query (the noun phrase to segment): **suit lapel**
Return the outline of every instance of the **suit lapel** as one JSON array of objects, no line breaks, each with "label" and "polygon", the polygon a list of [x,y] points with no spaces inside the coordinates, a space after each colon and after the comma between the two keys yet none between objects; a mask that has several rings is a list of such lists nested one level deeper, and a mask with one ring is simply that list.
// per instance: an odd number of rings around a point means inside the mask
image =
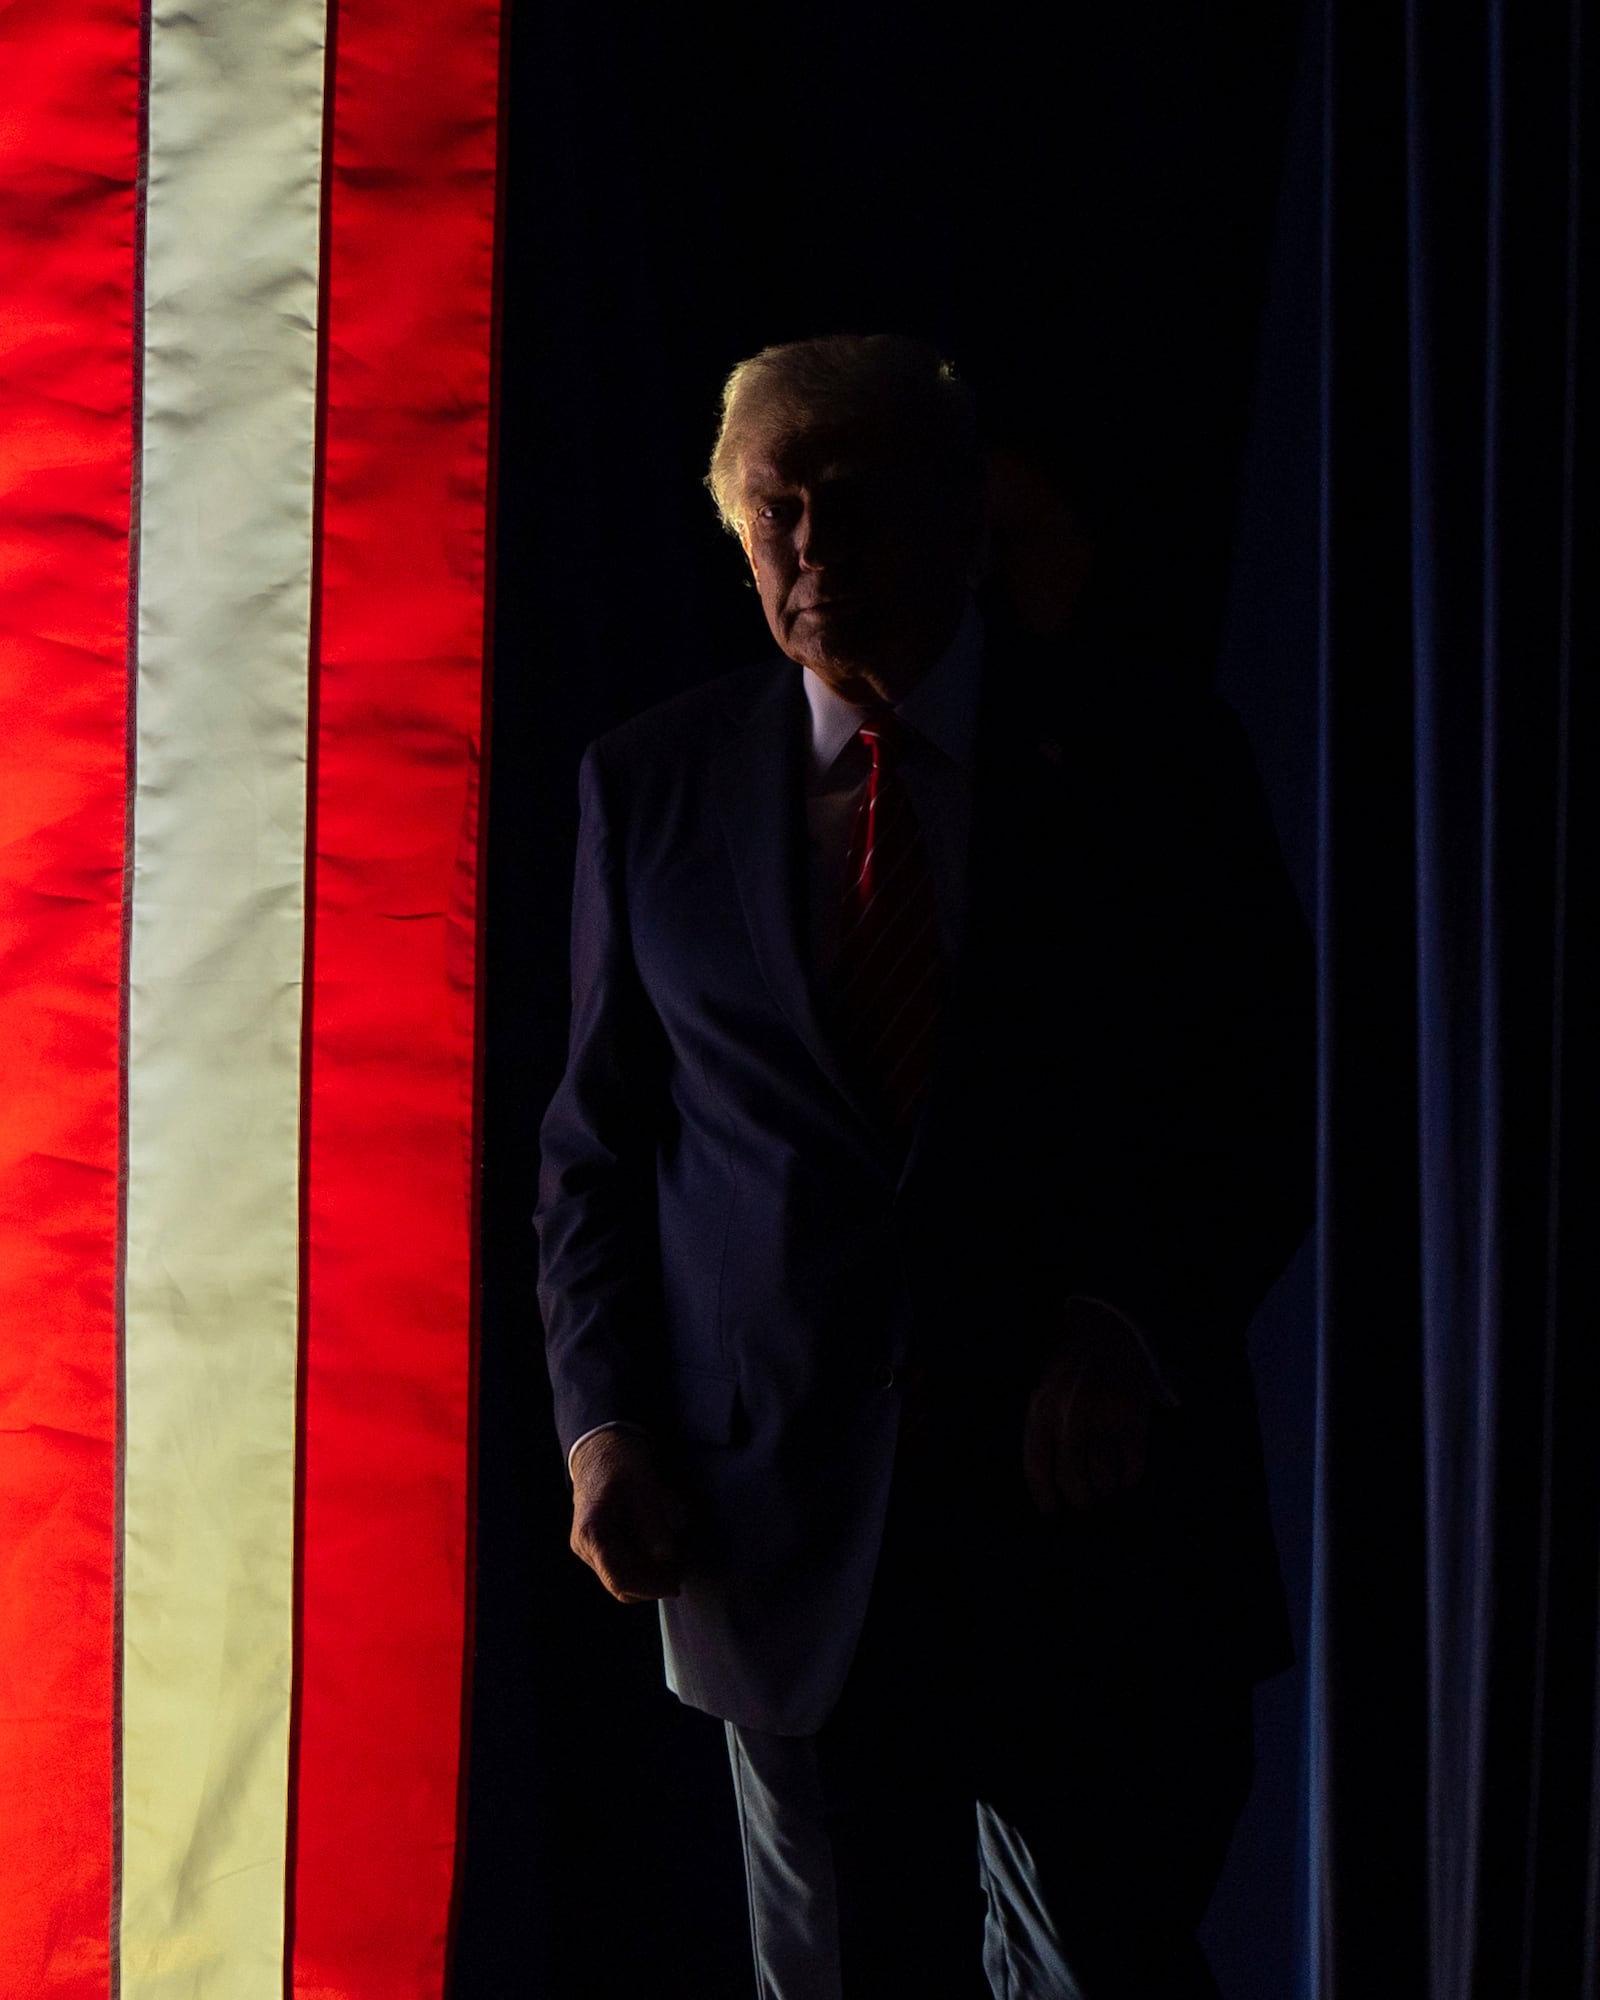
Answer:
[{"label": "suit lapel", "polygon": [[[1060,864],[1060,843],[1040,836],[1062,794],[1064,748],[1043,717],[1048,714],[1026,654],[991,637],[985,647],[973,769],[972,813],[966,861],[965,915],[947,990],[936,1062],[900,1177],[902,1186],[924,1156],[937,1149],[947,1128],[960,1134],[972,1077],[973,1038],[996,1033],[995,997],[1016,981],[1041,976],[1035,956],[1045,918],[1042,901],[1065,891],[1050,871]],[[1018,715],[1040,719],[1036,727],[1018,728]]]},{"label": "suit lapel", "polygon": [[729,739],[718,760],[715,793],[744,917],[758,965],[781,1011],[827,1078],[864,1124],[871,1125],[823,1026],[805,959],[807,924],[804,764],[808,712],[797,667],[779,671],[749,709],[733,716]]},{"label": "suit lapel", "polygon": [[[729,735],[718,759],[715,796],[753,952],[775,1000],[794,1031],[864,1129],[881,1147],[884,1137],[854,1088],[824,1025],[806,965],[807,915],[804,768],[809,713],[797,669],[785,666],[752,701],[731,713]],[[1010,861],[1037,835],[1040,807],[1061,793],[1063,747],[1043,730],[1018,742],[1015,729],[1017,682],[1027,682],[1026,664],[986,649],[974,767],[974,794],[967,866],[966,915],[950,978],[934,1070],[898,1176],[904,1184],[952,1116],[959,1122],[964,1046],[982,1027],[975,983],[988,987],[1009,976],[997,961],[1028,958],[1014,930],[1020,914],[1012,908]],[[1023,712],[1037,713],[1042,704],[1026,703]]]},{"label": "suit lapel", "polygon": [[[984,963],[994,940],[982,943],[992,871],[984,864],[995,848],[996,823],[1011,798],[1007,770],[998,754],[999,694],[1005,685],[1004,662],[996,663],[993,639],[986,638],[982,663],[976,733],[973,749],[971,812],[965,860],[965,906],[953,957],[949,967],[934,1063],[903,1162],[899,1184],[903,1189],[924,1156],[937,1148],[943,1129],[962,1108],[958,1102],[965,1072],[961,1058],[974,1023],[973,980],[994,977],[994,966]],[[973,945],[975,927],[981,942]]]}]

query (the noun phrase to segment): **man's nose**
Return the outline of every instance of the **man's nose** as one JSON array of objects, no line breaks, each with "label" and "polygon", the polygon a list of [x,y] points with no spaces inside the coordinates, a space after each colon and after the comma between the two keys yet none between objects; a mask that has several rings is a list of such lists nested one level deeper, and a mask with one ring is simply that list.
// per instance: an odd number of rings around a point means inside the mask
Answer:
[{"label": "man's nose", "polygon": [[802,570],[817,570],[825,567],[828,557],[827,539],[819,535],[816,514],[808,507],[801,516],[798,526],[797,544],[799,564]]},{"label": "man's nose", "polygon": [[808,505],[800,518],[798,537],[798,559],[803,570],[821,570],[838,561],[841,553],[840,538],[836,518],[831,509]]}]

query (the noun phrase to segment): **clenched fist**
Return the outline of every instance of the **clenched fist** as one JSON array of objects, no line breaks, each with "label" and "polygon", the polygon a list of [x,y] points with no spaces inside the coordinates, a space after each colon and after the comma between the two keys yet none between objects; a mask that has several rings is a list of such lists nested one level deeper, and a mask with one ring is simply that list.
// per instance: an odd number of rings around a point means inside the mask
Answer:
[{"label": "clenched fist", "polygon": [[1153,1370],[1136,1336],[1119,1315],[1089,1299],[1069,1300],[1063,1326],[1031,1398],[1025,1422],[1023,1450],[1024,1475],[1032,1501],[1042,1514],[1055,1514],[1062,1504],[1079,1511],[1138,1484],[1145,1472],[1152,1409],[1160,1394]]},{"label": "clenched fist", "polygon": [[634,1603],[678,1595],[681,1586],[686,1513],[678,1494],[661,1477],[654,1443],[635,1432],[607,1428],[580,1444],[573,1457],[574,1500],[570,1547],[597,1575],[607,1591],[622,1602]]}]

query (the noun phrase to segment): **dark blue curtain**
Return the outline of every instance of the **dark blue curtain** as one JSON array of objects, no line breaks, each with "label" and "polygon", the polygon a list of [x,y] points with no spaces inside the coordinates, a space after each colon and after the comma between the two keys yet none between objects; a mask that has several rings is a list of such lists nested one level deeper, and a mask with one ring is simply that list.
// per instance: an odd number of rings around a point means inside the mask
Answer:
[{"label": "dark blue curtain", "polygon": [[1600,171],[1593,20],[1578,0],[1327,0],[1320,15],[1323,138],[1318,909],[1323,1007],[1316,1536],[1311,1679],[1309,1988],[1322,1999],[1555,2000],[1600,1993],[1596,1575],[1600,1557],[1600,1314],[1596,1314],[1594,888],[1597,342],[1595,243]]},{"label": "dark blue curtain", "polygon": [[[1180,670],[1198,683],[1213,665],[1212,598],[1232,568],[1222,686],[1244,717],[1321,945],[1323,1027],[1317,1382],[1308,1385],[1310,1253],[1288,1274],[1254,1341],[1290,1595],[1314,1609],[1302,1656],[1306,1768],[1295,1840],[1301,1681],[1286,1675],[1258,1691],[1259,1779],[1207,1936],[1228,1999],[1370,2000],[1600,2000],[1596,1734],[1600,1476],[1594,1044],[1595,486],[1596,25],[1577,1],[1165,0],[1150,8],[976,9],[953,36],[929,35],[926,10],[827,0],[804,19],[518,1],[514,23],[491,934],[478,1660],[467,1866],[455,1989],[460,1998],[747,1993],[743,1900],[719,1733],[664,1694],[652,1617],[616,1615],[564,1550],[566,1495],[531,1325],[532,1133],[564,1052],[572,772],[584,740],[683,680],[739,665],[763,642],[697,484],[721,369],[762,340],[847,324],[926,330],[1080,449],[1085,405],[1122,498]],[[1256,373],[1257,418],[1232,565],[1222,559],[1294,32],[1308,35]],[[729,171],[730,106],[795,141]]]}]

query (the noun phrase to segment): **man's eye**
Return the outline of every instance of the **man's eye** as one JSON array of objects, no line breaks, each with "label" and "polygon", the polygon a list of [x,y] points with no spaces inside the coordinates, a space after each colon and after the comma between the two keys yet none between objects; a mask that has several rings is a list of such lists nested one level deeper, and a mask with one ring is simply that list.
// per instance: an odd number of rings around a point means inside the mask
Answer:
[{"label": "man's eye", "polygon": [[770,501],[759,506],[756,511],[756,518],[764,527],[782,527],[792,522],[795,510],[792,502],[780,501]]}]

